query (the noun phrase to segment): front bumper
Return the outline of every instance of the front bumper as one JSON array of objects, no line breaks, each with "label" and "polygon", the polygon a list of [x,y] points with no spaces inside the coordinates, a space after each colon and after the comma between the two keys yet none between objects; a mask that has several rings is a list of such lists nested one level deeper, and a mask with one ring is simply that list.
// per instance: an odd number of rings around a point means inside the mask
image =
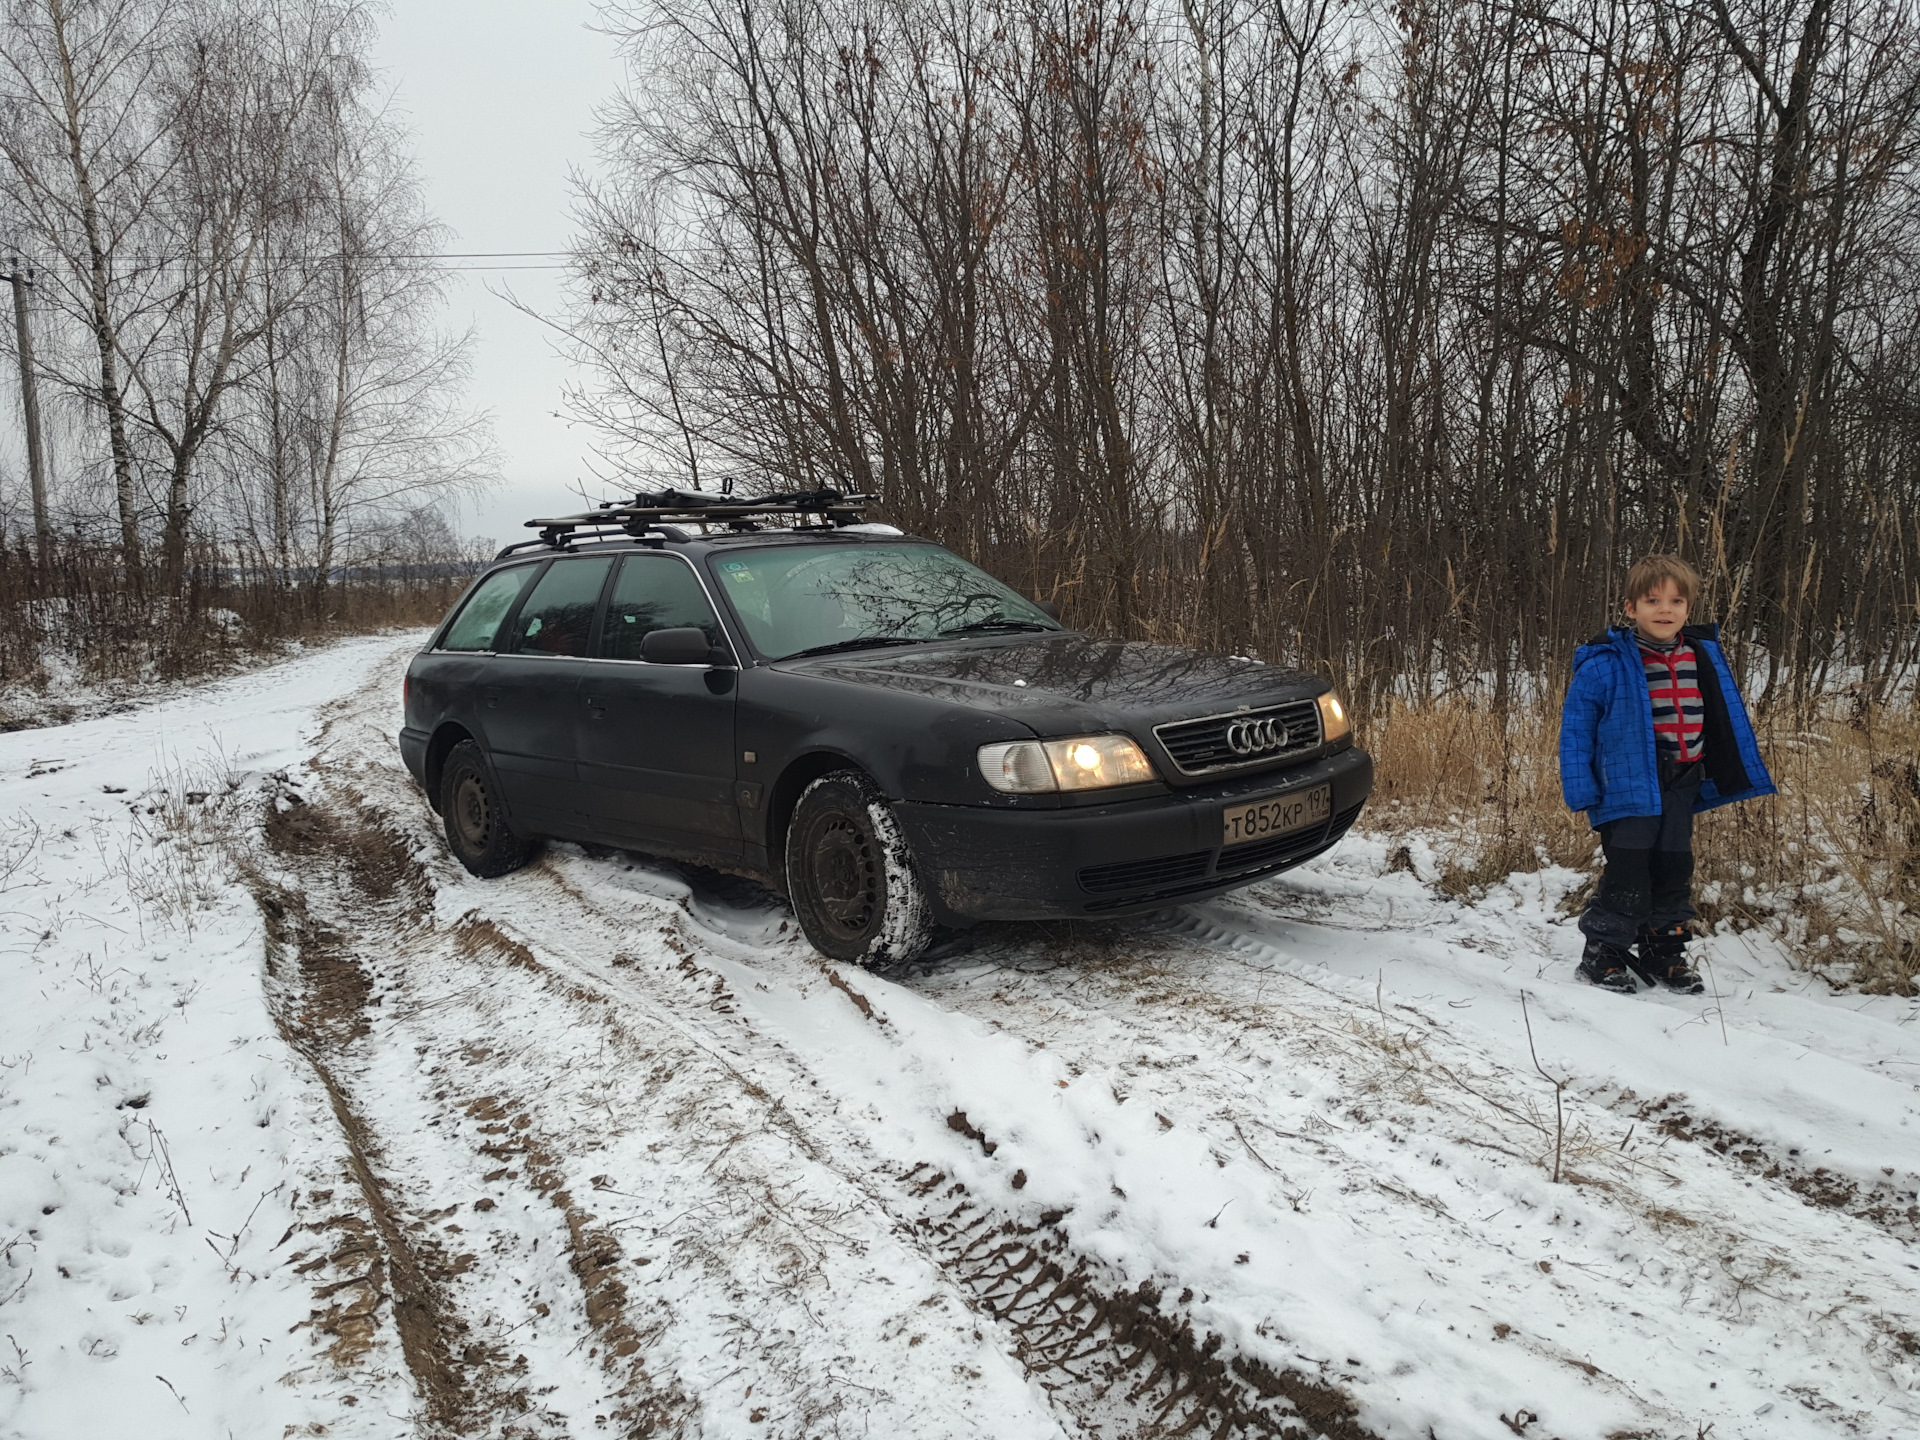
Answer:
[{"label": "front bumper", "polygon": [[[1193,790],[1108,805],[1056,810],[1015,810],[899,801],[893,807],[944,923],[1125,915],[1233,889],[1298,865],[1327,849],[1349,830],[1372,788],[1372,761],[1365,751],[1353,747],[1309,764]],[[1330,782],[1331,819],[1278,837],[1221,850],[1221,812],[1227,804],[1266,798]]]}]

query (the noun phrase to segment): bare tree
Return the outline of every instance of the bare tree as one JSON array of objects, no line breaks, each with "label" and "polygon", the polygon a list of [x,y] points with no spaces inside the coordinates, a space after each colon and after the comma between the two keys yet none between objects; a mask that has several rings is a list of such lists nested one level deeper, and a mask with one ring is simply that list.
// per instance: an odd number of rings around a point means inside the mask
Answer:
[{"label": "bare tree", "polygon": [[48,248],[41,265],[48,291],[91,337],[95,365],[90,379],[69,376],[69,383],[98,406],[107,434],[122,551],[130,568],[138,571],[142,550],[121,341],[122,328],[154,300],[146,259],[133,253],[165,175],[157,79],[164,55],[164,13],[142,0],[9,0],[0,55],[0,154],[5,160],[6,201],[30,237]]},{"label": "bare tree", "polygon": [[298,574],[319,603],[338,564],[359,562],[391,533],[391,521],[484,480],[492,461],[484,424],[458,405],[467,342],[438,332],[439,274],[426,258],[443,245],[394,127],[373,100],[372,13],[362,0],[11,0],[4,17],[0,199],[27,247],[49,254],[56,326],[44,372],[101,419],[118,512],[120,554],[132,577],[156,537],[163,565],[149,576],[178,598],[191,555],[235,543],[290,587]]},{"label": "bare tree", "polygon": [[1550,675],[1612,611],[1611,587],[1632,555],[1677,545],[1699,558],[1735,639],[1803,688],[1838,656],[1870,661],[1883,680],[1920,655],[1920,487],[1913,245],[1920,233],[1917,15],[1899,0],[1412,2],[1385,13],[1267,0],[1047,0],[1016,13],[983,0],[805,0],[673,8],[638,1],[608,14],[640,79],[603,117],[609,180],[582,194],[578,346],[593,378],[576,402],[608,436],[614,473],[881,487],[894,516],[1067,600],[1082,624],[1294,656],[1385,688],[1483,676]]}]

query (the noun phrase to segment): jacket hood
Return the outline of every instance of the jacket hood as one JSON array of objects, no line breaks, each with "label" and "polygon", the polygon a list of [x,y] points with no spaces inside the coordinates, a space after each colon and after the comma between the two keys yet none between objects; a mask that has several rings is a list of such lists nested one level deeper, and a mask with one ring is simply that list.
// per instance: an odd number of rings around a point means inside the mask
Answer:
[{"label": "jacket hood", "polygon": [[[1576,672],[1593,658],[1619,646],[1623,638],[1631,640],[1632,626],[1625,624],[1614,624],[1575,649],[1573,667]],[[1683,626],[1679,634],[1683,639],[1718,642],[1719,637],[1718,622],[1706,622],[1701,624]]]},{"label": "jacket hood", "polygon": [[787,663],[839,681],[907,690],[1021,720],[1040,733],[1147,718],[1152,724],[1315,696],[1328,688],[1324,681],[1306,673],[1236,657],[1179,647],[1110,640],[1073,632],[1038,634],[841,655]]}]

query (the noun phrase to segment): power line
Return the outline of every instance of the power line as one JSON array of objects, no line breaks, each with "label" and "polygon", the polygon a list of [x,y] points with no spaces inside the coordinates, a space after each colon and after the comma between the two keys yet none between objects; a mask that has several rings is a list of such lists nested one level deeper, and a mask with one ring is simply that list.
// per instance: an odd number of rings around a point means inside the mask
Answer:
[{"label": "power line", "polygon": [[569,257],[577,252],[568,250],[560,251],[502,252],[400,253],[382,256],[369,256],[368,258],[443,260],[458,259],[507,259]]}]

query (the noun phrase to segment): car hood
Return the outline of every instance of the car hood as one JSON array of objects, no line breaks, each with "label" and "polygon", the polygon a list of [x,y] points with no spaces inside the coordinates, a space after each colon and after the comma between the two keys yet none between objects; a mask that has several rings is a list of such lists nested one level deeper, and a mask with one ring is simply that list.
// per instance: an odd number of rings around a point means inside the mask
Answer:
[{"label": "car hood", "polygon": [[1328,687],[1312,675],[1235,657],[1180,647],[1118,641],[1071,632],[1054,632],[902,649],[861,652],[782,664],[846,682],[906,690],[974,708],[1002,713],[1045,735],[1095,728],[1129,729],[1315,695]]}]

